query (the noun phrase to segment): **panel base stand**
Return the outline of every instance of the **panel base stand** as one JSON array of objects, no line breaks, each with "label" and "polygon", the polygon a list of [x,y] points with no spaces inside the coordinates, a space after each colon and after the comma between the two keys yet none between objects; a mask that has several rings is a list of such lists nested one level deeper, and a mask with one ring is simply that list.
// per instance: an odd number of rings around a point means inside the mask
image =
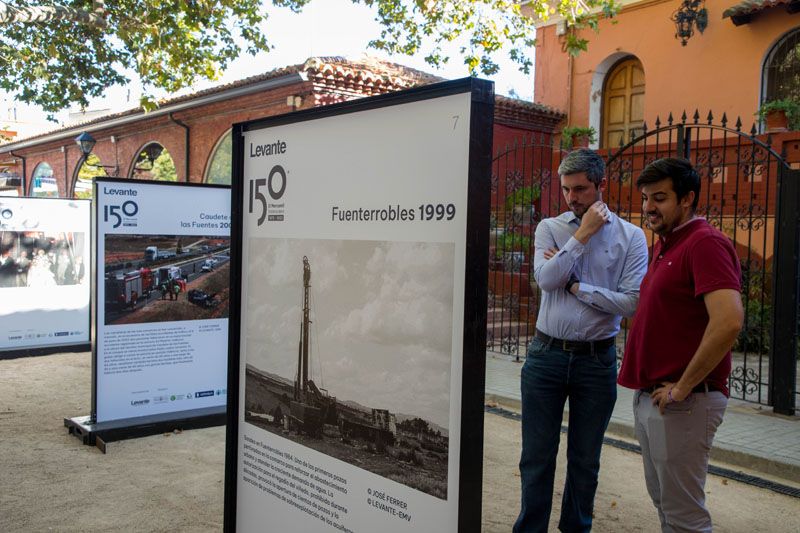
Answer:
[{"label": "panel base stand", "polygon": [[84,445],[95,446],[106,454],[106,444],[110,442],[132,438],[136,438],[172,432],[176,430],[184,430],[226,425],[226,411],[224,406],[220,408],[199,409],[183,413],[181,418],[168,418],[175,417],[175,413],[97,423],[92,423],[90,416],[81,416],[64,419],[64,425],[68,430],[69,434],[81,439]]},{"label": "panel base stand", "polygon": [[0,360],[7,359],[13,359],[26,357],[50,355],[60,353],[70,353],[91,352],[91,345],[87,343],[85,344],[58,346],[40,347],[0,350]]}]

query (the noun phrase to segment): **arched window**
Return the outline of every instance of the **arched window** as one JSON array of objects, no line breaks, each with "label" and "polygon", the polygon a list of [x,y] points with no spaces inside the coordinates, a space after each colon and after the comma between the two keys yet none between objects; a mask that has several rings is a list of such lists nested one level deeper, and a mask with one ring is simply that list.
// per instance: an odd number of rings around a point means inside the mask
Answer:
[{"label": "arched window", "polygon": [[800,29],[795,29],[783,36],[768,54],[764,67],[764,96],[763,101],[790,99],[800,102]]},{"label": "arched window", "polygon": [[31,196],[38,197],[46,197],[57,198],[59,195],[57,184],[52,167],[46,162],[41,162],[36,168],[32,176],[31,191]]},{"label": "arched window", "polygon": [[21,184],[22,181],[20,176],[15,169],[8,167],[0,167],[0,196],[20,196]]},{"label": "arched window", "polygon": [[130,177],[134,179],[165,181],[177,181],[177,172],[172,158],[168,150],[158,143],[153,142],[146,145],[140,150],[136,160],[132,168]]},{"label": "arched window", "polygon": [[232,135],[231,130],[229,130],[220,137],[214,150],[208,166],[205,178],[205,183],[231,185],[232,165]]},{"label": "arched window", "polygon": [[636,57],[630,57],[621,61],[611,69],[605,80],[603,94],[602,126],[600,147],[617,147],[631,140],[637,135],[641,134],[644,118],[645,76],[641,62]]},{"label": "arched window", "polygon": [[91,152],[83,163],[77,173],[77,177],[73,191],[74,198],[87,199],[92,198],[93,192],[92,188],[94,178],[107,176],[106,170],[101,164],[100,158]]}]

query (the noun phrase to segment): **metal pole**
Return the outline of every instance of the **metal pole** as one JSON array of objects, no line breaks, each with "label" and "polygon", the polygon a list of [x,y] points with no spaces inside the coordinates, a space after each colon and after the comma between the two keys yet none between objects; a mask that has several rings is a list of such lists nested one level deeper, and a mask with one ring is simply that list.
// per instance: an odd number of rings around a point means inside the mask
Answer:
[{"label": "metal pole", "polygon": [[308,352],[309,322],[309,295],[311,271],[308,259],[304,255],[303,259],[304,275],[303,279],[304,287],[303,326],[302,341],[303,345],[302,352],[303,363],[302,368],[302,389],[304,396],[308,389]]},{"label": "metal pole", "polygon": [[800,172],[792,169],[779,161],[773,264],[773,297],[772,320],[769,367],[770,399],[775,413],[794,416],[795,410],[796,380],[798,349],[797,335],[798,331],[798,261],[800,254]]},{"label": "metal pole", "polygon": [[677,129],[676,148],[675,157],[683,157],[684,149],[684,124],[678,124]]}]

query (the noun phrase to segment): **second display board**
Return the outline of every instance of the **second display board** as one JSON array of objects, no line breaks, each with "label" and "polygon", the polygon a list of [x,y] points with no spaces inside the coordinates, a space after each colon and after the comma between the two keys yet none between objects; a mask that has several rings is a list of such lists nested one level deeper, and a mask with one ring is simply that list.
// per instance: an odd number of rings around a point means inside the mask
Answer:
[{"label": "second display board", "polygon": [[480,516],[483,366],[467,367],[482,359],[485,318],[488,223],[488,171],[492,100],[491,83],[465,80],[340,109],[324,110],[276,121],[240,126],[234,132],[242,186],[234,196],[241,232],[233,235],[240,301],[240,324],[232,323],[232,381],[229,414],[226,526],[242,531],[262,531],[265,524],[276,531],[469,531],[481,524],[464,525],[464,516]]},{"label": "second display board", "polygon": [[226,401],[226,378],[230,242],[230,188],[222,187],[97,178],[95,190],[97,239],[95,342],[93,401],[94,422],[134,425],[224,412]]}]

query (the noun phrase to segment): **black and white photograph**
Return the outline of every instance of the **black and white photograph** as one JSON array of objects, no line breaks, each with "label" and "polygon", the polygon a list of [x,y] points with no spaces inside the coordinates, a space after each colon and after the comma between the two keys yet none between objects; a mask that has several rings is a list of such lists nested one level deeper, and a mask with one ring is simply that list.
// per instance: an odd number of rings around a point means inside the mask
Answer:
[{"label": "black and white photograph", "polygon": [[448,477],[451,366],[453,319],[453,282],[454,244],[446,243],[252,238],[248,242],[248,282],[243,296],[248,318],[246,346],[245,421],[262,429],[440,499],[447,499]]},{"label": "black and white photograph", "polygon": [[1,231],[0,236],[0,288],[25,287],[50,287],[82,284],[88,280],[84,258],[87,246],[86,235],[82,232]]},{"label": "black and white photograph", "polygon": [[110,325],[218,318],[228,318],[229,308],[230,238],[221,236],[106,234],[104,246],[105,290],[105,324]]}]

